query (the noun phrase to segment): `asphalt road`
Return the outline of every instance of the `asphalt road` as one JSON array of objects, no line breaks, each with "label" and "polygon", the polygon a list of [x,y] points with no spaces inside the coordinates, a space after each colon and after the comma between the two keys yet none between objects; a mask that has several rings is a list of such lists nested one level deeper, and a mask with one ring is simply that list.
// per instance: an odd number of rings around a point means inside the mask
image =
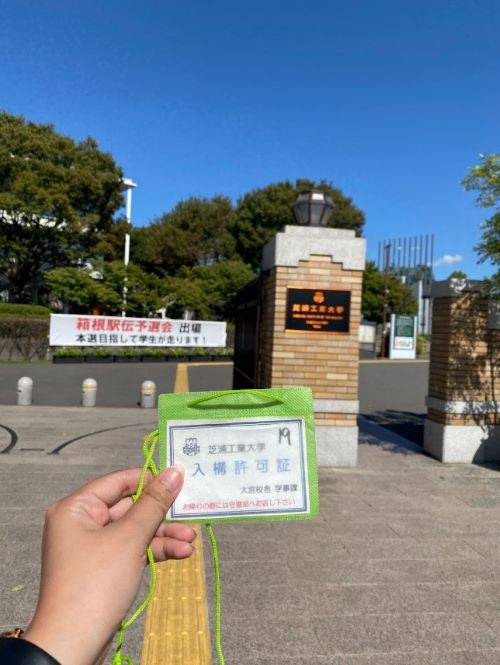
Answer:
[{"label": "asphalt road", "polygon": [[[80,402],[82,381],[90,376],[98,382],[97,405],[104,407],[136,407],[139,401],[141,383],[145,380],[155,380],[158,393],[173,391],[177,364],[173,363],[148,363],[46,364],[21,364],[0,364],[0,405],[15,405],[17,397],[17,381],[22,376],[30,376],[34,381],[33,404],[41,406],[78,406]],[[397,362],[391,361],[360,362],[360,383],[359,387],[360,413],[381,425],[417,443],[422,444],[423,423],[428,375],[428,361]],[[208,364],[202,363],[189,365],[189,386],[192,391],[231,389],[232,375],[232,364]]]},{"label": "asphalt road", "polygon": [[415,361],[405,362],[397,361],[360,363],[359,388],[360,414],[403,437],[423,446],[423,425],[426,412],[425,399],[427,394],[429,365],[428,361]]}]

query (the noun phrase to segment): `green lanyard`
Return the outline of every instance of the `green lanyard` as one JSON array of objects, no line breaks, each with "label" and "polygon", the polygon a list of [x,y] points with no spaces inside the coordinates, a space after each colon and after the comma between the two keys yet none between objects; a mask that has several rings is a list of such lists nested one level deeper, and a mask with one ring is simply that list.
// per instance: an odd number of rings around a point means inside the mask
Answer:
[{"label": "green lanyard", "polygon": [[[112,660],[112,665],[134,665],[130,656],[122,654],[122,649],[125,631],[133,624],[146,608],[154,595],[157,579],[154,556],[150,546],[146,550],[150,574],[149,588],[146,597],[129,618],[122,622],[117,633],[117,645]],[[226,665],[222,649],[221,638],[221,595],[220,572],[218,549],[214,533],[210,523],[205,523],[212,550],[212,555],[215,577],[215,627],[216,631],[215,640],[219,665]],[[158,440],[158,429],[146,436],[143,444],[144,462],[136,491],[132,497],[134,503],[138,500],[144,489],[145,479],[149,469],[155,478],[159,475],[158,469],[154,461],[153,456]]]}]

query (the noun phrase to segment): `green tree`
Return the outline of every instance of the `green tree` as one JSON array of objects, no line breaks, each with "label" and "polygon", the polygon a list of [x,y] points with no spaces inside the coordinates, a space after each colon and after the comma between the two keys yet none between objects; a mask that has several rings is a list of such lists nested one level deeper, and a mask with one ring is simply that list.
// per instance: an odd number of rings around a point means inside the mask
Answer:
[{"label": "green tree", "polygon": [[234,321],[234,306],[235,298],[240,288],[255,278],[255,274],[250,267],[239,260],[230,260],[206,265],[195,266],[190,268],[185,267],[180,270],[177,276],[165,279],[169,295],[168,301],[170,304],[168,314],[174,318],[181,318],[185,309],[194,310],[197,318],[204,319]]},{"label": "green tree", "polygon": [[186,310],[192,310],[196,319],[207,320],[211,319],[211,308],[202,284],[198,281],[193,280],[186,277],[170,276],[164,278],[163,283],[164,291],[166,295],[163,301],[167,314],[169,318],[179,319],[183,317]]},{"label": "green tree", "polygon": [[255,274],[250,267],[239,260],[231,260],[210,265],[197,266],[192,269],[190,278],[199,283],[210,305],[210,318],[218,320],[234,321],[234,304],[237,293],[243,286],[255,278]]},{"label": "green tree", "polygon": [[162,305],[162,298],[165,294],[161,279],[157,275],[148,273],[139,266],[130,263],[126,269],[122,261],[114,261],[104,264],[103,273],[103,283],[114,290],[119,296],[119,304],[115,303],[110,313],[117,314],[121,313],[124,278],[126,273],[127,279],[127,316],[147,317],[153,315]]},{"label": "green tree", "polygon": [[199,265],[207,265],[234,257],[234,241],[228,229],[227,221],[232,209],[231,200],[222,196],[215,196],[210,199],[193,197],[178,203],[172,211],[164,214],[147,227],[134,232],[132,240],[132,259],[146,269],[159,273],[157,274],[174,276],[181,268]]},{"label": "green tree", "polygon": [[467,275],[464,271],[460,270],[455,270],[450,273],[448,279],[453,279],[451,278],[458,279],[467,279]]},{"label": "green tree", "polygon": [[71,267],[60,267],[46,271],[44,276],[54,309],[61,309],[65,312],[89,312],[101,302],[106,302],[110,297],[114,297],[114,293],[108,294],[103,294],[101,280],[91,278],[89,270]]},{"label": "green tree", "polygon": [[7,284],[10,301],[37,301],[39,288],[43,283],[42,272],[53,267],[71,266],[84,258],[101,253],[108,256],[113,253],[112,245],[117,243],[115,214],[122,204],[120,189],[122,172],[109,154],[100,151],[92,137],[80,142],[57,133],[52,126],[28,122],[22,117],[0,112],[0,282]]},{"label": "green tree", "polygon": [[364,224],[364,213],[354,205],[351,199],[343,194],[341,190],[324,181],[318,183],[305,179],[299,179],[293,183],[289,181],[272,184],[244,195],[238,202],[234,213],[230,219],[230,227],[236,243],[236,251],[243,261],[256,269],[260,266],[263,246],[279,231],[286,225],[297,224],[292,207],[299,192],[304,190],[319,189],[329,194],[333,198],[334,207],[329,226],[333,227],[353,229],[360,234]]},{"label": "green tree", "polygon": [[[105,315],[119,315],[122,309],[125,266],[121,261],[95,263],[92,267],[79,268],[71,267],[50,269],[44,275],[52,302],[73,313],[89,312],[94,308],[99,308]],[[161,281],[155,276],[149,275],[138,266],[130,263],[127,269],[127,315],[132,316],[146,317],[151,315],[162,306],[162,296],[166,293]]]},{"label": "green tree", "polygon": [[[362,300],[362,306],[361,306],[363,317],[367,320],[381,323],[383,319],[385,280],[385,274],[377,268],[374,262],[368,261],[366,265],[363,277]],[[418,305],[411,289],[402,283],[400,279],[394,275],[390,275],[388,281],[388,296],[387,301],[389,313],[413,315],[417,314],[418,310]]]},{"label": "green tree", "polygon": [[479,255],[479,262],[490,261],[496,269],[490,281],[490,285],[495,295],[500,295],[500,154],[482,155],[480,163],[472,167],[462,182],[466,190],[479,192],[476,199],[477,205],[494,209],[494,214],[481,224],[482,233],[480,242],[475,248]]}]

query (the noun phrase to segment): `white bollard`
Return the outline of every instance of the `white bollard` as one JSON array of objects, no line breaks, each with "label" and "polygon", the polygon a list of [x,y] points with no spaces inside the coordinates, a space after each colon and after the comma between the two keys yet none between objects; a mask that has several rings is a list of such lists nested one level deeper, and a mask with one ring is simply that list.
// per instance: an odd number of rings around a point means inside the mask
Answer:
[{"label": "white bollard", "polygon": [[29,377],[24,376],[19,379],[17,385],[17,405],[23,406],[32,404],[33,380]]},{"label": "white bollard", "polygon": [[156,386],[155,382],[148,380],[142,382],[141,387],[141,399],[140,406],[143,408],[154,408],[156,401]]},{"label": "white bollard", "polygon": [[97,381],[92,378],[88,378],[83,381],[82,386],[82,392],[81,405],[84,407],[93,407],[96,405],[97,387]]}]

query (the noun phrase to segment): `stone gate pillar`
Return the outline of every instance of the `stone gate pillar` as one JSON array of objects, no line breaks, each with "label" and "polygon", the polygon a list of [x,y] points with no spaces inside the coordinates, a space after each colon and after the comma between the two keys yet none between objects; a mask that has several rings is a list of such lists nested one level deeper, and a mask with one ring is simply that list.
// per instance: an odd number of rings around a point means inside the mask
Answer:
[{"label": "stone gate pillar", "polygon": [[434,283],[431,295],[433,299],[432,333],[427,404],[428,411],[425,424],[424,449],[430,454],[445,463],[500,461],[500,311],[496,302],[487,300],[481,293],[480,283],[467,280],[450,279]]},{"label": "stone gate pillar", "polygon": [[265,247],[263,252],[261,292],[261,311],[257,383],[260,388],[304,385],[312,387],[314,401],[318,464],[330,466],[352,466],[356,464],[358,439],[357,416],[359,409],[358,390],[359,338],[362,278],[365,261],[365,241],[350,230],[308,226],[286,226],[283,232],[278,233]]}]

